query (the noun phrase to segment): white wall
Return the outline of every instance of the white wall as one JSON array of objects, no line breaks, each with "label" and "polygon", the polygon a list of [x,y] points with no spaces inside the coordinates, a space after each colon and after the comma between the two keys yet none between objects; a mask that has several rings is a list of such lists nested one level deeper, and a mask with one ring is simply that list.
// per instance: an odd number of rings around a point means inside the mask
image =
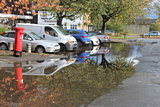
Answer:
[{"label": "white wall", "polygon": [[[83,17],[79,17],[81,18],[78,18],[72,21],[68,19],[63,19],[62,23],[64,28],[71,29],[71,26],[75,26],[73,27],[78,26],[75,28],[80,29],[82,29],[83,19]],[[65,26],[65,23],[67,23],[67,26]],[[77,25],[81,24],[80,25],[80,26]]]},{"label": "white wall", "polygon": [[54,16],[50,14],[52,13],[45,11],[38,11],[38,24],[47,24],[56,25],[57,21],[57,20],[52,17]]},{"label": "white wall", "polygon": [[[50,12],[44,11],[38,11],[38,24],[45,24],[56,25],[57,24],[57,20],[52,17],[54,17]],[[81,18],[78,18],[73,21],[72,21],[68,19],[66,19],[64,18],[62,22],[63,28],[68,29],[72,28],[70,27],[75,27],[77,29],[82,29],[83,19],[83,17],[79,17]],[[81,26],[77,26],[79,25],[79,22]]]}]

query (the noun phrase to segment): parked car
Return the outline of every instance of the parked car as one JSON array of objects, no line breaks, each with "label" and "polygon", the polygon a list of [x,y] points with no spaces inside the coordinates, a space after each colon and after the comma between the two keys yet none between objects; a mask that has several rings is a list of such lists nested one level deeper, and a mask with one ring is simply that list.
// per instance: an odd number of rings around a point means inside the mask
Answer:
[{"label": "parked car", "polygon": [[91,44],[91,41],[90,36],[85,30],[75,29],[65,29],[66,31],[74,37],[75,37],[77,41],[79,46],[87,45]]},{"label": "parked car", "polygon": [[144,36],[160,36],[160,32],[158,31],[151,31],[149,32],[142,35]]},{"label": "parked car", "polygon": [[60,46],[60,51],[73,51],[77,49],[78,45],[78,44],[75,38],[67,33],[64,29],[57,25],[45,25],[37,24],[21,23],[16,23],[16,27],[20,27],[24,28],[25,31],[30,31],[34,32],[40,36],[47,40],[52,40],[58,42],[58,43]]},{"label": "parked car", "polygon": [[99,38],[100,43],[103,43],[110,42],[110,37],[108,35],[104,35],[101,33],[94,31],[90,31],[88,32],[91,36],[95,36]]},{"label": "parked car", "polygon": [[[60,48],[60,45],[55,41],[45,40],[41,37],[35,33],[34,32],[26,31],[25,30],[23,37],[22,50],[25,51],[27,50],[27,46],[26,46],[28,43],[31,44],[31,51],[34,51],[38,53],[51,52],[51,53],[54,52],[59,52]],[[0,36],[0,49],[2,50],[6,50],[8,49],[8,45],[11,41],[14,45],[14,41],[15,31],[7,31],[3,32]]]},{"label": "parked car", "polygon": [[90,37],[90,38],[93,46],[101,44],[100,43],[100,42],[98,38],[99,37],[93,36]]},{"label": "parked car", "polygon": [[114,30],[106,30],[107,35],[108,34],[110,34],[114,35],[115,34]]}]

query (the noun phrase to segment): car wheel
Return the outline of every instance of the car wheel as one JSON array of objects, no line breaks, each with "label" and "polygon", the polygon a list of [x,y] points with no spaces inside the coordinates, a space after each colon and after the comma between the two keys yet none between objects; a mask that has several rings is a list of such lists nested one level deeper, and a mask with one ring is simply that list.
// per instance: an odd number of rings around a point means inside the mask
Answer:
[{"label": "car wheel", "polygon": [[95,45],[92,40],[90,45],[94,45],[93,46]]},{"label": "car wheel", "polygon": [[8,48],[6,44],[2,43],[1,45],[0,43],[0,50],[7,50]]},{"label": "car wheel", "polygon": [[99,38],[99,43],[102,44],[101,40]]},{"label": "car wheel", "polygon": [[83,45],[81,41],[77,41],[79,47],[81,47]]},{"label": "car wheel", "polygon": [[35,51],[37,52],[35,53],[45,53],[45,51],[44,47],[40,46],[38,46]]},{"label": "car wheel", "polygon": [[59,44],[60,46],[60,52],[62,52],[66,51],[66,46],[63,44]]}]

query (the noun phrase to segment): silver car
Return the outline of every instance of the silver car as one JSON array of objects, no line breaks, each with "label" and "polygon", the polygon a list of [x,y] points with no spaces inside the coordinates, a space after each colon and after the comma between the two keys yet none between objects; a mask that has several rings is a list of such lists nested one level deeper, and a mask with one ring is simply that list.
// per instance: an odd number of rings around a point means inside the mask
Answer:
[{"label": "silver car", "polygon": [[160,32],[158,31],[151,31],[149,32],[144,34],[143,36],[160,36]]},{"label": "silver car", "polygon": [[92,31],[87,32],[92,36],[95,36],[99,38],[101,44],[102,43],[110,42],[110,37],[108,35],[104,35],[98,32]]},{"label": "silver car", "polygon": [[[45,40],[41,37],[33,32],[27,31],[25,32],[24,32],[22,44],[22,50],[25,51],[27,50],[27,44],[31,44],[31,51],[33,51],[39,53],[43,53],[48,52],[50,53],[55,52],[59,52],[60,48],[60,45],[55,41]],[[9,45],[7,44],[12,43],[14,44],[14,41],[15,31],[6,31],[4,32],[0,35],[0,50],[7,50],[9,47]]]}]

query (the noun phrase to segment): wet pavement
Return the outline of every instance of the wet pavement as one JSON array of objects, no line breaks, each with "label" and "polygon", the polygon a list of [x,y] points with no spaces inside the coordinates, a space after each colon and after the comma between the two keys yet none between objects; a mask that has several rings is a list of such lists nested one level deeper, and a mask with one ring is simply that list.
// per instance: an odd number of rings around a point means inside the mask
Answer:
[{"label": "wet pavement", "polygon": [[[56,54],[34,54],[23,53],[24,57],[20,58],[13,57],[11,52],[5,52],[6,56],[5,57],[3,51],[0,52],[0,87],[1,85],[0,94],[0,106],[4,107],[8,106],[17,107],[24,106],[22,107],[34,106],[57,107],[159,107],[160,103],[159,102],[160,90],[159,83],[160,85],[159,62],[160,58],[159,49],[160,45],[158,40],[143,39],[135,37],[134,39],[128,40],[119,40],[125,42],[125,44],[122,43],[118,44],[112,44],[108,46],[102,47],[95,46],[90,50],[83,50],[78,53]],[[117,66],[112,63],[117,55],[127,57],[127,61],[133,61],[135,66],[132,67],[126,63],[121,62],[117,62]],[[134,70],[138,71],[135,74]],[[110,66],[105,66],[108,64]],[[120,65],[124,64],[125,66]]]},{"label": "wet pavement", "polygon": [[160,105],[160,100],[159,102],[160,96],[160,51],[160,39],[151,39],[145,38],[147,39],[139,38],[138,37],[137,41],[147,43],[147,44],[142,47],[144,48],[141,48],[141,52],[142,56],[138,58],[139,62],[135,67],[135,69],[137,72],[132,77],[127,79],[122,82],[122,85],[120,85],[106,94],[98,98],[89,104],[87,107],[159,107]]},{"label": "wet pavement", "polygon": [[[131,64],[127,64],[126,61],[118,60],[115,65],[112,60],[110,63],[108,57],[113,57],[121,54],[124,56],[128,56],[128,52],[130,57],[136,55],[131,53],[138,51],[136,47],[131,47],[128,43],[128,46],[122,43],[118,44],[115,44],[104,46],[96,46],[91,49],[87,49],[87,47],[83,48],[78,52],[69,52],[62,54],[37,54],[33,53],[31,54],[23,53],[21,58],[13,57],[12,52],[4,51],[0,51],[0,73],[1,71],[0,80],[0,107],[10,106],[14,107],[24,106],[22,107],[31,106],[37,106],[42,105],[46,107],[72,107],[85,106],[98,97],[102,95],[122,82],[121,81],[130,76],[135,72]],[[124,66],[118,66],[122,64]],[[134,51],[129,51],[133,49]],[[123,52],[120,51],[123,50]]]}]

